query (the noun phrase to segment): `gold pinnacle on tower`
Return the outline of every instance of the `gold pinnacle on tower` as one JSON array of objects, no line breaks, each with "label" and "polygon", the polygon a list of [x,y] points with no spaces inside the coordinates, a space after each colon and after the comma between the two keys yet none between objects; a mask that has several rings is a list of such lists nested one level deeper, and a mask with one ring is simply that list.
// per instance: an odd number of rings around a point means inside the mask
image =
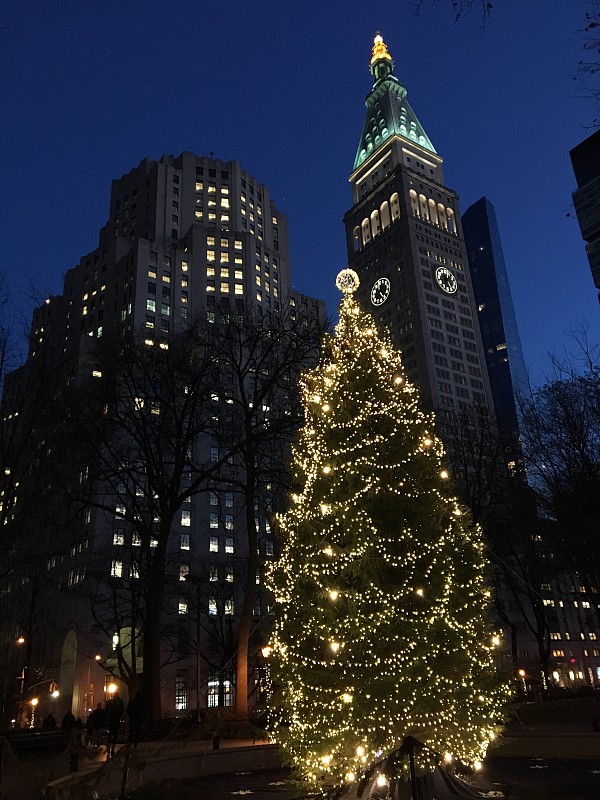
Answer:
[{"label": "gold pinnacle on tower", "polygon": [[369,65],[373,65],[374,62],[380,59],[384,58],[392,61],[392,58],[388,51],[387,47],[383,40],[381,35],[378,31],[374,38],[374,44],[372,50],[372,57]]}]

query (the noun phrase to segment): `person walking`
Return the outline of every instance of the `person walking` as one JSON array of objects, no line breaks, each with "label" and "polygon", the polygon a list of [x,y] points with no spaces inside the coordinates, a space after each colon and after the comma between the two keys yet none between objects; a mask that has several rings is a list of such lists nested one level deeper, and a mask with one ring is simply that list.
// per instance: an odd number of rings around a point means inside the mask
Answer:
[{"label": "person walking", "polygon": [[111,756],[115,754],[115,746],[117,741],[121,719],[124,713],[124,704],[117,691],[106,703],[105,708],[107,720],[108,734],[108,741],[107,754]]},{"label": "person walking", "polygon": [[64,716],[61,723],[61,729],[69,733],[74,729],[76,725],[76,719],[70,710]]},{"label": "person walking", "polygon": [[107,715],[101,703],[98,703],[96,709],[93,710],[89,716],[87,722],[87,730],[90,741],[97,742],[101,737],[101,732],[108,728]]},{"label": "person walking", "polygon": [[52,713],[49,713],[44,720],[42,727],[43,730],[56,730],[56,721]]},{"label": "person walking", "polygon": [[129,718],[129,743],[135,748],[137,748],[142,727],[145,711],[145,706],[141,690],[138,690],[132,700],[127,704],[126,712]]}]

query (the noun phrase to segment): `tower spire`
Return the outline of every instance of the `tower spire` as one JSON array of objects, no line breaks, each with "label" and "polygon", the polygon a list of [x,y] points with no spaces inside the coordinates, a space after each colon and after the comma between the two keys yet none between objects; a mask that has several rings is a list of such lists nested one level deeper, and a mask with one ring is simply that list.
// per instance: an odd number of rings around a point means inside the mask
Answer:
[{"label": "tower spire", "polygon": [[436,150],[406,99],[406,89],[394,74],[394,63],[380,32],[377,32],[374,38],[370,63],[370,70],[373,77],[373,86],[366,98],[367,116],[354,164],[354,171],[392,137],[397,136],[413,142],[422,148],[435,154]]}]

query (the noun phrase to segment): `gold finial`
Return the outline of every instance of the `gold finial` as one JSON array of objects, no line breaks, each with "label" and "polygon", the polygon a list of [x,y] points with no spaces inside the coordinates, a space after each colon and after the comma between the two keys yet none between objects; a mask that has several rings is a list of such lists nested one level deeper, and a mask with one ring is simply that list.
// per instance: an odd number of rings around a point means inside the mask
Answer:
[{"label": "gold finial", "polygon": [[389,53],[381,35],[378,31],[374,39],[374,44],[372,50],[372,57],[370,63],[371,65],[376,61],[380,59],[387,59],[391,61],[393,59]]}]

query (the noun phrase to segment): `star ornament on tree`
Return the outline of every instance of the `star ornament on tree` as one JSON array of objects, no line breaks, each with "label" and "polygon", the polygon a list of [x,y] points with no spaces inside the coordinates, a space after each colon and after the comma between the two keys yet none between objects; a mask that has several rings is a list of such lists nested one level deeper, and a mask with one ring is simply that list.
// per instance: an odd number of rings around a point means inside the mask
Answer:
[{"label": "star ornament on tree", "polygon": [[353,294],[357,289],[360,283],[358,275],[354,270],[347,268],[339,272],[336,279],[336,287],[345,295]]}]

